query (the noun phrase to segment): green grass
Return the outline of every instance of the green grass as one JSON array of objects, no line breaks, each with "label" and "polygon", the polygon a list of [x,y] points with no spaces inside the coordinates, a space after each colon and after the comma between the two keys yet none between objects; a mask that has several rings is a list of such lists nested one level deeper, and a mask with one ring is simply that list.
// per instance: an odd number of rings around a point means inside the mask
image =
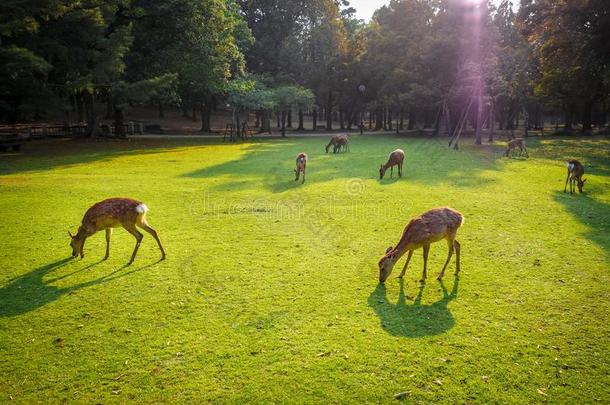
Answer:
[{"label": "green grass", "polygon": [[[0,400],[22,402],[231,402],[332,403],[395,402],[394,394],[408,392],[405,401],[419,403],[574,403],[610,401],[610,140],[602,138],[529,140],[530,159],[504,159],[502,146],[448,150],[444,141],[372,136],[353,137],[350,154],[323,154],[324,138],[304,138],[236,144],[201,144],[194,141],[149,141],[115,142],[64,141],[28,144],[23,153],[0,157]],[[459,280],[453,277],[453,261],[442,285],[434,280],[446,256],[446,243],[432,245],[429,282],[421,289],[422,250],[416,252],[403,284],[397,278],[402,260],[384,287],[378,286],[377,260],[389,245],[395,245],[411,216],[444,204],[460,210],[467,219],[457,236],[462,245],[462,270]],[[110,260],[103,262],[105,238],[100,232],[87,241],[84,260],[69,260],[68,229],[75,231],[85,210],[93,203],[110,196],[128,196],[142,200],[150,207],[148,219],[163,241],[169,257],[163,263],[154,240],[146,234],[135,264],[125,267],[135,242],[123,229],[114,232]],[[579,158],[587,167],[586,195],[563,194],[567,158]],[[378,181],[378,166],[396,146],[407,154],[403,179]],[[302,150],[310,154],[306,184],[293,182],[294,156]]]}]

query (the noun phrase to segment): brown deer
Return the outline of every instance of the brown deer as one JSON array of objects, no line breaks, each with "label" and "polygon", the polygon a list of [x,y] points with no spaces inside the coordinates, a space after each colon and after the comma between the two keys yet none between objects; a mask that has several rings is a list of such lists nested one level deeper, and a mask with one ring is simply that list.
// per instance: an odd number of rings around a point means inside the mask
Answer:
[{"label": "brown deer", "polygon": [[395,264],[405,252],[409,252],[407,259],[399,278],[403,277],[415,249],[423,248],[424,265],[421,283],[425,282],[427,275],[427,261],[431,243],[447,239],[449,251],[446,261],[437,279],[440,281],[443,277],[447,266],[455,249],[456,257],[456,276],[460,270],[460,244],[455,238],[459,228],[464,222],[464,216],[459,212],[451,208],[444,207],[430,210],[411,220],[405,229],[400,240],[395,248],[390,246],[379,262],[379,282],[384,283],[391,273]]},{"label": "brown deer", "polygon": [[297,155],[296,162],[296,167],[294,170],[296,176],[295,181],[298,181],[300,177],[301,172],[302,174],[302,183],[306,182],[305,181],[305,173],[308,157],[306,153],[302,152]]},{"label": "brown deer", "polygon": [[333,146],[333,153],[341,152],[342,149],[347,152],[349,149],[349,139],[347,135],[341,134],[343,135],[334,135],[326,146],[325,149],[326,153],[328,153],[330,146]]},{"label": "brown deer", "polygon": [[523,155],[524,152],[526,157],[528,157],[528,153],[525,144],[525,142],[523,138],[517,138],[510,140],[507,145],[507,149],[504,156],[508,157],[515,149],[519,148],[520,151],[519,156]]},{"label": "brown deer", "polygon": [[153,236],[157,242],[162,254],[161,260],[165,259],[165,252],[156,231],[148,225],[145,216],[148,209],[146,205],[141,202],[132,199],[124,198],[110,198],[97,203],[90,207],[86,212],[83,218],[82,223],[75,236],[68,232],[71,238],[72,256],[76,257],[80,254],[82,259],[84,256],[83,250],[86,239],[101,230],[106,230],[106,253],[104,259],[105,261],[109,256],[110,240],[112,229],[121,226],[136,238],[136,245],[132,254],[129,264],[133,262],[135,258],[143,236],[137,229],[136,226],[144,230]]},{"label": "brown deer", "polygon": [[571,160],[566,163],[568,169],[567,174],[566,183],[564,187],[564,192],[566,192],[567,186],[569,181],[570,187],[570,194],[574,194],[573,193],[575,189],[574,184],[576,184],[580,193],[583,193],[583,187],[587,179],[581,179],[585,171],[584,166],[577,160]]},{"label": "brown deer", "polygon": [[396,166],[398,167],[398,171],[399,177],[402,177],[402,168],[405,155],[404,151],[400,149],[397,149],[390,153],[389,158],[386,164],[381,166],[379,170],[380,179],[383,179],[384,175],[389,167],[391,171],[391,179],[393,176],[393,167]]}]

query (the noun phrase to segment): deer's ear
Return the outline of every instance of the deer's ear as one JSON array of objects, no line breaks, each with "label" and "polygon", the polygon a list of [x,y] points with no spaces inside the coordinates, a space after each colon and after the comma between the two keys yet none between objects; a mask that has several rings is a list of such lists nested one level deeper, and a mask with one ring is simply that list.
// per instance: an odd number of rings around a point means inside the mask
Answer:
[{"label": "deer's ear", "polygon": [[68,229],[68,233],[71,238],[75,238],[74,237]]},{"label": "deer's ear", "polygon": [[385,253],[387,254],[391,251],[394,249],[392,248],[394,247],[390,246],[386,249]]},{"label": "deer's ear", "polygon": [[583,179],[582,182],[583,185],[587,180],[588,179]]}]

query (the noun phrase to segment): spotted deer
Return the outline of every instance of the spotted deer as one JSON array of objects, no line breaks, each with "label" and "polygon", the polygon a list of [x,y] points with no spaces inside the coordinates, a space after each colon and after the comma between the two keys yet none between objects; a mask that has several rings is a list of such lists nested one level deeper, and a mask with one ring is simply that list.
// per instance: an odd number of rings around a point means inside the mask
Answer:
[{"label": "spotted deer", "polygon": [[161,260],[165,259],[166,254],[156,231],[148,225],[145,216],[148,210],[147,206],[141,202],[127,198],[110,198],[97,203],[90,207],[86,212],[82,220],[82,223],[75,236],[68,232],[71,238],[72,256],[76,257],[80,254],[82,259],[84,256],[83,250],[86,239],[101,230],[105,230],[106,236],[106,251],[104,261],[109,257],[110,239],[113,228],[122,227],[130,233],[136,238],[136,244],[131,257],[129,264],[133,263],[142,239],[144,235],[138,231],[137,227],[141,228],[153,236],[158,244],[162,255]]},{"label": "spotted deer", "polygon": [[427,275],[427,263],[430,245],[445,238],[448,244],[448,255],[445,263],[437,279],[440,281],[443,277],[447,266],[454,252],[456,253],[456,276],[460,270],[460,244],[456,239],[457,231],[464,222],[464,216],[456,210],[448,207],[443,207],[430,210],[412,219],[406,227],[400,240],[395,248],[391,246],[387,249],[385,254],[379,261],[379,282],[384,283],[391,273],[396,262],[408,251],[407,259],[399,278],[403,277],[415,249],[423,248],[424,267],[421,282],[425,282]]},{"label": "spotted deer", "polygon": [[341,152],[342,148],[345,152],[349,151],[349,139],[347,135],[344,134],[340,135],[334,135],[324,149],[327,154],[331,146],[333,146],[333,153]]},{"label": "spotted deer", "polygon": [[305,181],[305,173],[308,157],[306,153],[302,152],[297,155],[296,162],[296,167],[294,170],[296,176],[295,181],[299,181],[300,176],[302,172],[302,183],[306,182]]},{"label": "spotted deer", "polygon": [[507,145],[507,149],[504,156],[508,157],[511,153],[512,152],[518,148],[520,151],[519,156],[523,155],[524,152],[526,157],[528,157],[528,154],[524,139],[522,138],[516,138],[511,140],[510,140]]},{"label": "spotted deer", "polygon": [[574,184],[577,186],[580,193],[583,193],[583,187],[587,179],[581,179],[585,171],[584,166],[577,160],[571,160],[566,163],[567,169],[567,174],[566,183],[564,187],[564,192],[566,192],[567,186],[569,181],[570,187],[570,194],[574,194],[573,193],[575,189]]},{"label": "spotted deer", "polygon": [[389,167],[391,171],[391,179],[393,176],[393,167],[396,166],[398,167],[398,171],[399,177],[402,177],[402,168],[405,156],[404,150],[397,149],[389,154],[388,160],[385,165],[382,164],[379,170],[380,179],[383,179],[384,175]]}]

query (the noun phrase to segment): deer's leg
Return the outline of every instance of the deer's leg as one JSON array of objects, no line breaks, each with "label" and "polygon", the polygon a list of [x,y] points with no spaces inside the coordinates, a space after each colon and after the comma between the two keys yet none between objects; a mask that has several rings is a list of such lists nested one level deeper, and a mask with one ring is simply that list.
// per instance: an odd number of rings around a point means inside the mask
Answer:
[{"label": "deer's leg", "polygon": [[393,178],[393,166],[389,167],[391,168],[391,178]]},{"label": "deer's leg", "polygon": [[143,229],[151,235],[153,236],[153,237],[156,241],[157,242],[162,254],[162,256],[161,260],[164,260],[166,255],[165,251],[162,245],[157,233],[153,228],[149,226],[147,222],[143,221],[137,225]]},{"label": "deer's leg", "polygon": [[84,238],[80,248],[80,256],[82,260],[84,257],[84,245],[85,247],[86,238]]},{"label": "deer's leg", "polygon": [[447,266],[453,254],[454,246],[453,242],[453,238],[448,238],[448,255],[445,263],[440,273],[437,278],[438,281],[442,280],[443,277]]},{"label": "deer's leg", "polygon": [[295,181],[298,181],[300,176],[299,177],[300,173],[298,168],[294,170],[296,178],[295,177]]},{"label": "deer's leg", "polygon": [[399,278],[403,278],[405,274],[409,263],[413,254],[413,250],[411,250],[408,252],[408,256],[404,266],[401,273],[400,272]]},{"label": "deer's leg", "polygon": [[453,241],[453,246],[455,250],[456,256],[456,270],[455,275],[459,275],[458,274],[460,270],[460,250],[461,246],[459,242],[456,240]]},{"label": "deer's leg", "polygon": [[105,232],[106,240],[106,252],[103,260],[107,260],[109,256],[110,240],[112,232],[112,228],[106,228]]},{"label": "deer's leg", "polygon": [[401,162],[398,166],[398,171],[399,177],[402,177],[402,164]]},{"label": "deer's leg", "polygon": [[143,238],[143,234],[139,232],[136,228],[135,224],[133,224],[127,225],[123,224],[123,227],[136,238],[136,244],[130,260],[127,264],[132,264],[135,258],[140,245]]},{"label": "deer's leg", "polygon": [[423,246],[423,251],[424,265],[422,277],[421,282],[424,283],[427,277],[427,262],[430,248],[430,244],[427,244]]},{"label": "deer's leg", "polygon": [[303,176],[302,183],[306,182],[305,181],[305,170],[303,170]]},{"label": "deer's leg", "polygon": [[570,179],[570,173],[568,169],[568,173],[567,175],[565,184],[564,189],[564,193],[566,192],[569,179]]}]

